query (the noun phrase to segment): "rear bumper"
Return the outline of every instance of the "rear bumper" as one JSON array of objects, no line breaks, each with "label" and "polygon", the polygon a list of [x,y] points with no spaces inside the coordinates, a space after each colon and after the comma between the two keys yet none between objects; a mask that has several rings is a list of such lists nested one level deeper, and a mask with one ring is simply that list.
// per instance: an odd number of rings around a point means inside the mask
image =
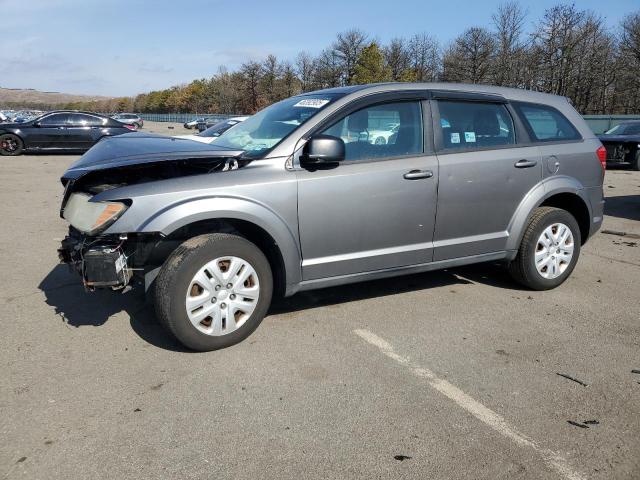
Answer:
[{"label": "rear bumper", "polygon": [[591,217],[590,219],[589,238],[593,235],[601,228],[603,220],[604,212],[605,198],[604,200],[603,190],[601,186],[589,187],[584,189],[584,192],[590,204],[590,213]]}]

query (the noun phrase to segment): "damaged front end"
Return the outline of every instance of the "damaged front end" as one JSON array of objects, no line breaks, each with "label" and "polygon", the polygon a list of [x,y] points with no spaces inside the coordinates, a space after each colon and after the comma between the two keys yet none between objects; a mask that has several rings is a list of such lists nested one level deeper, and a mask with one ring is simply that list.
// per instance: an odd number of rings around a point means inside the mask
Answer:
[{"label": "damaged front end", "polygon": [[82,277],[84,287],[91,291],[98,288],[123,289],[136,278],[142,278],[149,269],[156,267],[159,260],[153,258],[153,254],[162,238],[160,233],[129,232],[109,234],[104,233],[131,208],[135,208],[135,199],[125,197],[107,201],[97,201],[95,197],[103,192],[142,183],[161,181],[181,177],[240,169],[250,161],[241,159],[241,152],[218,149],[195,142],[147,135],[123,136],[103,140],[90,150],[63,175],[62,182],[65,188],[60,214],[70,224],[68,236],[64,238],[58,251],[59,259]]},{"label": "damaged front end", "polygon": [[62,240],[61,246],[58,250],[59,260],[69,265],[71,269],[81,275],[85,287],[89,290],[100,288],[122,289],[130,283],[133,271],[128,264],[128,257],[123,247],[128,237],[102,237],[92,240],[74,228],[70,226],[69,235]]}]

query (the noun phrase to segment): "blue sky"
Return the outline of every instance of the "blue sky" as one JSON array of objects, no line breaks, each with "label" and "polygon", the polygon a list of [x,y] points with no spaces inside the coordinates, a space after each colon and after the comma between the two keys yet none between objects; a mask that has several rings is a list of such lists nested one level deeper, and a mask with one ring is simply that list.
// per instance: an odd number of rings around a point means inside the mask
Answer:
[{"label": "blue sky", "polygon": [[[0,86],[77,93],[109,95],[131,95],[211,76],[223,64],[232,70],[248,59],[260,60],[270,52],[282,59],[293,59],[301,49],[315,54],[331,43],[337,33],[356,26],[384,43],[393,37],[428,32],[445,44],[469,26],[490,26],[491,17],[501,0],[456,1],[390,0],[325,0],[318,2],[283,0],[198,0],[180,1],[156,0],[0,0]],[[589,9],[604,17],[611,28],[616,28],[624,14],[640,9],[639,0],[576,0],[575,4],[582,9]],[[528,31],[546,9],[560,2],[549,0],[539,0],[528,7]]]}]

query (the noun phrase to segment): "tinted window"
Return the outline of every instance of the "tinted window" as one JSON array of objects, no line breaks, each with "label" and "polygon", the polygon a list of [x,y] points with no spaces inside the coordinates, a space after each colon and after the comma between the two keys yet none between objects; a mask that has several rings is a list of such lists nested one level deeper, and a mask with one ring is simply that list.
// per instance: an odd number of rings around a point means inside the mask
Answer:
[{"label": "tinted window", "polygon": [[365,160],[374,158],[393,157],[414,154],[419,154],[423,152],[423,131],[421,110],[419,102],[398,102],[371,106],[355,112],[345,117],[321,133],[342,138],[345,143],[345,161],[351,161]]},{"label": "tinted window", "polygon": [[625,127],[624,132],[625,135],[633,135],[640,134],[640,123],[638,124],[630,124]]},{"label": "tinted window", "polygon": [[47,116],[40,120],[40,124],[44,126],[62,126],[66,124],[68,118],[68,114],[64,113],[54,114]]},{"label": "tinted window", "polygon": [[442,137],[442,144],[444,148],[462,148],[470,149],[515,144],[514,128],[512,118],[504,105],[500,104],[473,102],[441,100],[438,104]]},{"label": "tinted window", "polygon": [[68,115],[67,124],[71,126],[101,126],[106,123],[107,120],[92,115],[80,114],[73,113]]},{"label": "tinted window", "polygon": [[517,104],[516,108],[524,119],[532,139],[542,142],[551,141],[576,140],[581,138],[578,132],[568,120],[557,110],[551,107],[541,105]]}]

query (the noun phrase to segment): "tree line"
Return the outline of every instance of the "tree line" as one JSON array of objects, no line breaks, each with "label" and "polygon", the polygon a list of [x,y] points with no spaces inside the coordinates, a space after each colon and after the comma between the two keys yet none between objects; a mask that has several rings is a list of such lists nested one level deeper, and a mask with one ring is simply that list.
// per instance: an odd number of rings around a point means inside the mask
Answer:
[{"label": "tree line", "polygon": [[121,111],[164,113],[179,112],[251,114],[272,103],[298,93],[331,87],[389,81],[410,82],[448,81],[507,86],[546,92],[568,97],[582,114],[640,114],[640,11],[628,14],[616,28],[608,29],[603,18],[591,11],[578,9],[574,4],[561,4],[549,9],[527,29],[529,20],[526,9],[516,2],[507,2],[500,5],[492,16],[490,25],[470,27],[445,46],[428,33],[395,38],[384,44],[357,28],[337,34],[333,43],[315,56],[303,51],[292,60],[281,60],[271,54],[261,61],[249,60],[234,72],[222,67],[212,78],[195,80],[188,84],[129,97],[67,104],[66,108],[108,112]]}]

